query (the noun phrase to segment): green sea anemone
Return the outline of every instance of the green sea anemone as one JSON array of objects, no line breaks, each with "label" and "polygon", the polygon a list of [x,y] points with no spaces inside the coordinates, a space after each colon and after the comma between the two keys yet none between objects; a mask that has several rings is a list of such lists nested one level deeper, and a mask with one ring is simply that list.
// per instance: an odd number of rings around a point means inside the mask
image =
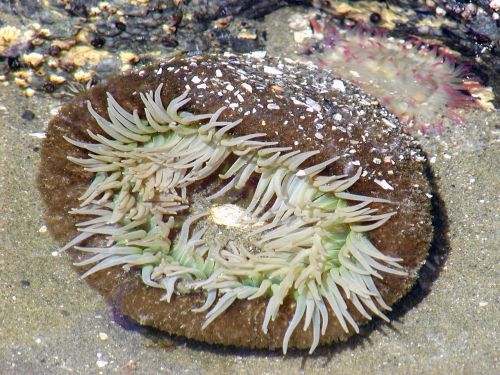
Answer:
[{"label": "green sea anemone", "polygon": [[[78,256],[77,266],[86,268],[82,277],[103,277],[109,282],[126,283],[108,273],[122,265],[122,275],[135,280],[140,273],[141,290],[151,295],[154,313],[131,312],[125,302],[123,310],[145,324],[156,326],[169,332],[208,341],[247,346],[270,347],[309,346],[311,354],[320,342],[330,342],[359,331],[358,325],[376,316],[389,320],[383,312],[411,286],[428,249],[431,230],[426,182],[421,169],[422,158],[409,137],[397,129],[393,118],[352,85],[335,79],[336,92],[322,90],[334,78],[313,74],[317,67],[278,60],[231,56],[224,58],[211,56],[175,60],[125,78],[117,78],[75,98],[52,123],[42,157],[41,187],[49,206],[54,203],[53,180],[49,182],[42,169],[54,160],[54,145],[67,142],[77,148],[55,151],[57,162],[64,165],[53,174],[81,180],[78,200],[73,190],[67,200],[77,232],[60,250],[76,249]],[[215,325],[220,331],[222,322],[244,306],[248,312],[241,331],[216,335],[212,329],[208,338],[203,332]],[[163,319],[158,304],[173,307],[185,327],[172,322],[172,313],[165,307]],[[347,86],[357,98],[345,110],[342,101]],[[374,127],[355,120],[354,112],[386,133],[374,136]],[[49,225],[56,237],[63,239],[60,232],[61,216]],[[395,220],[402,233],[385,233],[384,227]],[[310,138],[301,123],[309,127],[314,124],[314,139]],[[290,136],[290,131],[298,129],[304,137]],[[425,236],[414,244],[406,242],[415,236]],[[325,113],[328,105],[339,109],[334,113]],[[117,289],[94,282],[100,289]],[[338,146],[348,145],[347,152],[339,152]],[[317,87],[306,85],[307,79],[315,81]],[[82,120],[74,111],[87,112]],[[365,188],[352,189],[365,180]],[[75,166],[63,163],[62,155]],[[300,337],[299,324],[307,336]],[[387,244],[399,247],[388,251]],[[193,300],[185,307],[186,298]]]}]

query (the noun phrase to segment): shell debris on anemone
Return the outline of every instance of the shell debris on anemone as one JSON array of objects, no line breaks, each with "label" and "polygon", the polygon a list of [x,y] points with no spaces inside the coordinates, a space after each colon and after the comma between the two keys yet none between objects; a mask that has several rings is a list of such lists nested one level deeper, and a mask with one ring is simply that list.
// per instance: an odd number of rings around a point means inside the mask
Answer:
[{"label": "shell debris on anemone", "polygon": [[422,40],[404,40],[386,36],[382,31],[366,31],[359,27],[349,30],[338,30],[330,25],[322,26],[324,38],[322,50],[314,53],[308,58],[320,65],[333,70],[336,74],[357,84],[365,91],[378,99],[409,128],[425,133],[442,132],[443,117],[448,117],[461,123],[461,119],[456,112],[457,108],[481,107],[485,109],[492,109],[493,94],[490,88],[483,87],[474,77],[467,77],[467,67],[458,63],[452,53],[443,47],[433,46]]},{"label": "shell debris on anemone", "polygon": [[428,180],[425,175],[425,159],[415,141],[401,129],[396,118],[357,87],[313,65],[257,54],[236,56],[231,54],[176,58],[125,76],[112,77],[70,100],[50,123],[42,150],[39,184],[48,210],[46,219],[52,235],[65,244],[60,251],[69,250],[89,284],[97,288],[124,313],[144,325],[156,327],[169,333],[211,343],[261,348],[309,348],[311,354],[318,345],[346,339],[374,316],[389,320],[384,312],[411,289],[428,252],[432,234]]}]

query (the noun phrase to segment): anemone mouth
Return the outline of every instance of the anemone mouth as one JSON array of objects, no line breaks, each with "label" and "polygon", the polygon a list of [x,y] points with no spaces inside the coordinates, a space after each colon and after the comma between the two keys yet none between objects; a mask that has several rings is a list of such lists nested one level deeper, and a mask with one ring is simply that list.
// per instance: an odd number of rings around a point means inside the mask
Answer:
[{"label": "anemone mouth", "polygon": [[[314,166],[306,162],[319,151],[302,152],[263,139],[265,132],[235,136],[232,132],[243,120],[221,121],[224,106],[213,113],[195,115],[181,110],[189,101],[189,90],[167,103],[161,102],[161,83],[155,92],[140,93],[146,118],[139,117],[137,109],[130,114],[108,93],[108,120],[99,115],[88,101],[88,109],[105,135],[86,130],[95,143],[85,143],[65,137],[68,142],[87,151],[88,158],[67,157],[95,176],[80,200],[80,206],[71,212],[90,218],[77,224],[80,234],[66,244],[61,251],[73,248],[91,255],[76,265],[89,267],[83,277],[114,266],[140,267],[143,284],[165,290],[164,300],[170,302],[172,295],[202,290],[206,297],[205,303],[192,311],[205,315],[204,329],[238,300],[265,297],[268,301],[261,331],[267,333],[270,321],[274,321],[286,297],[296,300],[295,312],[283,337],[283,350],[286,354],[290,337],[302,319],[305,330],[312,326],[313,336],[309,352],[313,352],[327,328],[329,317],[327,305],[345,331],[359,329],[344,299],[348,298],[361,315],[368,319],[375,315],[387,320],[382,310],[390,310],[374,283],[374,278],[382,278],[383,273],[406,276],[400,264],[401,259],[383,255],[364,234],[383,225],[395,212],[378,213],[369,203],[391,203],[383,199],[352,194],[346,191],[361,177],[361,168],[353,175],[328,175],[329,166],[337,161],[337,155]],[[107,243],[103,248],[78,246],[94,235],[104,236]]]}]

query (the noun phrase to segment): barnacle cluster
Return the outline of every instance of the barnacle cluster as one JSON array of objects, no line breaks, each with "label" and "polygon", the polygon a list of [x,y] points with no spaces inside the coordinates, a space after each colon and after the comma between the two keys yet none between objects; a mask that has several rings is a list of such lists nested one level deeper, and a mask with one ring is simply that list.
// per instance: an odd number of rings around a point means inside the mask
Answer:
[{"label": "barnacle cluster", "polygon": [[[83,277],[113,266],[140,267],[144,284],[166,290],[163,299],[169,301],[174,293],[187,293],[198,288],[206,293],[206,303],[193,311],[206,313],[205,327],[218,317],[238,299],[269,298],[261,330],[266,333],[270,321],[275,319],[285,298],[292,295],[296,302],[295,313],[283,338],[283,352],[287,351],[289,338],[303,318],[304,328],[313,327],[312,353],[328,325],[327,304],[347,333],[349,324],[356,332],[358,327],[343,298],[348,298],[367,320],[374,314],[387,319],[382,310],[391,310],[381,296],[372,278],[382,278],[381,272],[405,276],[398,259],[380,253],[364,234],[383,225],[395,212],[377,213],[370,203],[390,203],[384,199],[352,194],[345,191],[361,177],[361,167],[352,175],[327,175],[321,173],[340,158],[336,156],[313,166],[303,167],[304,162],[320,151],[302,152],[291,147],[281,147],[278,141],[263,141],[264,132],[235,136],[231,133],[242,121],[220,121],[225,106],[213,113],[195,115],[181,110],[190,99],[188,90],[165,105],[161,99],[161,83],[155,92],[140,93],[146,118],[140,118],[137,110],[128,113],[108,92],[107,103],[108,120],[98,114],[88,101],[88,109],[106,136],[87,131],[95,143],[86,143],[66,138],[71,144],[88,151],[88,158],[67,157],[96,176],[80,199],[81,205],[72,213],[92,217],[76,225],[82,233],[66,244],[61,250],[73,248],[93,255],[77,264],[83,266],[92,265]],[[237,227],[239,235],[224,242],[214,232],[225,226]],[[80,243],[95,235],[105,236],[106,247],[81,247]],[[240,192],[239,200],[232,202],[230,192]],[[219,217],[225,211],[229,221]]]}]

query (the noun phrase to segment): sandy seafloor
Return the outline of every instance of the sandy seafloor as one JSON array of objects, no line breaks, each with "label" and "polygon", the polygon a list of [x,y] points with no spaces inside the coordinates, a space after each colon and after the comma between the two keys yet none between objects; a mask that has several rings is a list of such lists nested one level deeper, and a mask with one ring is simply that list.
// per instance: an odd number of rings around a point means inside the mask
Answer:
[{"label": "sandy seafloor", "polygon": [[[111,308],[101,296],[79,279],[66,256],[54,253],[58,246],[45,230],[42,205],[35,181],[39,160],[40,140],[33,133],[42,133],[59,102],[47,96],[38,95],[27,99],[17,87],[11,85],[0,90],[0,374],[95,374],[99,373],[138,374],[369,374],[499,374],[499,297],[498,204],[500,158],[498,138],[499,113],[473,112],[463,113],[467,123],[459,126],[449,122],[442,137],[421,137],[422,148],[432,157],[432,165],[449,220],[449,249],[446,261],[431,260],[428,272],[433,273],[433,265],[441,263],[433,282],[420,285],[428,291],[417,302],[411,298],[404,300],[398,307],[391,324],[377,324],[360,337],[343,344],[320,348],[311,357],[300,351],[293,351],[286,356],[277,353],[210,346],[143,330],[125,328],[114,320]],[[275,54],[285,54],[286,36],[280,24],[282,17],[272,17],[267,20],[270,24],[269,49]],[[20,114],[29,109],[36,115],[32,121],[23,120]]]}]

